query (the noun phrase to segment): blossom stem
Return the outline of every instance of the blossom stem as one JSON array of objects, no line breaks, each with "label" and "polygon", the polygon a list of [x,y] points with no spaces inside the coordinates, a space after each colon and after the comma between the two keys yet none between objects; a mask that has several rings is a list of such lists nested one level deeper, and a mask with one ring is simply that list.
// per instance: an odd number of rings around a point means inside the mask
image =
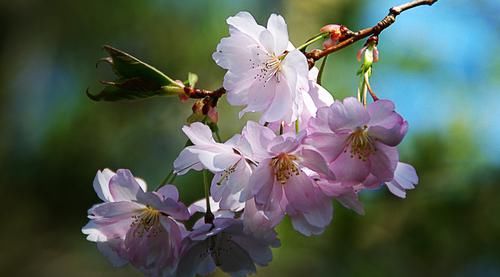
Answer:
[{"label": "blossom stem", "polygon": [[217,128],[214,133],[215,133],[217,140],[217,141],[221,143],[222,141],[221,137],[220,136],[219,131]]},{"label": "blossom stem", "polygon": [[210,204],[209,191],[209,187],[208,172],[209,171],[205,170],[203,172],[203,177],[204,191],[206,203],[206,209],[205,218],[204,216],[205,223],[213,223],[214,217],[214,216],[211,210]]},{"label": "blossom stem", "polygon": [[320,33],[307,40],[306,42],[298,47],[297,48],[298,50],[302,50],[304,49],[309,45],[317,41],[327,37],[329,36],[329,33],[327,32],[323,32],[321,33]]},{"label": "blossom stem", "polygon": [[374,101],[380,100],[379,99],[372,89],[369,83],[369,80],[367,74],[364,74],[364,81],[367,89],[371,96],[373,100]]},{"label": "blossom stem", "polygon": [[177,175],[177,172],[176,174],[173,168],[169,173],[162,181],[157,187],[155,190],[155,191],[159,189],[165,185],[171,183],[169,184],[173,183],[173,182]]},{"label": "blossom stem", "polygon": [[323,59],[321,64],[320,67],[317,78],[317,84],[321,85],[322,83],[322,74],[323,74],[326,63],[328,56],[325,56]]},{"label": "blossom stem", "polygon": [[299,124],[299,120],[298,118],[295,122],[295,128],[296,134],[298,134],[300,129],[299,126],[300,128]]}]

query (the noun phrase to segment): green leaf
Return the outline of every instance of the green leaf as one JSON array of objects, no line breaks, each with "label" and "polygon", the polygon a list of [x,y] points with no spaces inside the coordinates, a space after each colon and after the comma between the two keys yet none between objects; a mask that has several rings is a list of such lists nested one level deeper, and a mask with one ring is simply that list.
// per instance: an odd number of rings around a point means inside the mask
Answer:
[{"label": "green leaf", "polygon": [[195,88],[195,86],[198,80],[198,75],[194,73],[189,72],[188,75],[188,84],[191,88]]},{"label": "green leaf", "polygon": [[101,81],[102,84],[107,85],[97,94],[90,94],[87,89],[88,97],[96,101],[104,100],[105,101],[115,101],[125,99],[136,99],[145,98],[157,95],[177,95],[182,92],[182,87],[162,72],[148,64],[143,62],[129,54],[107,45],[103,48],[108,52],[110,56],[101,59],[100,61],[110,64],[118,79],[114,81]]},{"label": "green leaf", "polygon": [[141,61],[138,59],[127,53],[107,45],[103,48],[109,53],[110,57],[105,58],[107,62],[111,64],[114,71],[119,77],[124,78],[129,78],[140,77],[157,83],[160,85],[166,85],[174,82],[173,80],[157,69],[150,65]]}]

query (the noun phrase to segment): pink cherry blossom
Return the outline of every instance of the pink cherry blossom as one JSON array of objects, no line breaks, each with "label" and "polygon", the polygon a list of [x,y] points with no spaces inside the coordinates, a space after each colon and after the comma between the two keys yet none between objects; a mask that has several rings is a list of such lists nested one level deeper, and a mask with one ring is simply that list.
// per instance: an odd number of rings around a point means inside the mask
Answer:
[{"label": "pink cherry blossom", "polygon": [[[233,276],[244,276],[249,274],[256,273],[256,265],[261,266],[267,265],[272,259],[272,253],[270,247],[278,247],[280,243],[276,236],[276,231],[269,229],[265,235],[257,236],[250,232],[246,232],[243,226],[243,221],[234,217],[233,213],[218,209],[218,204],[211,201],[211,209],[214,210],[215,219],[211,223],[206,223],[203,218],[196,222],[191,233],[183,242],[184,248],[177,272],[177,276],[186,276],[207,275],[213,272],[218,267],[223,271]],[[206,211],[205,200],[200,200],[194,204],[189,208],[192,213]]]},{"label": "pink cherry blossom", "polygon": [[94,206],[88,211],[89,223],[82,228],[82,232],[87,235],[87,240],[96,242],[100,251],[116,266],[121,266],[130,263],[148,276],[172,276],[178,261],[181,249],[181,242],[187,235],[184,226],[176,220],[186,220],[190,217],[186,207],[178,201],[178,190],[173,186],[167,185],[154,192],[146,192],[146,184],[141,180],[135,178],[129,170],[121,169],[114,173],[108,169],[98,172],[94,181],[94,185],[97,195],[105,202]]},{"label": "pink cherry blossom", "polygon": [[265,139],[257,136],[248,139],[250,143],[256,140],[261,142],[266,140],[265,154],[250,178],[248,186],[251,190],[251,194],[255,199],[256,209],[264,212],[271,222],[279,222],[276,217],[280,218],[286,214],[290,216],[295,229],[306,235],[319,234],[330,222],[332,215],[332,209],[330,201],[323,193],[315,182],[305,171],[307,169],[317,173],[323,178],[330,178],[334,177],[323,158],[317,151],[303,146],[302,141],[305,133],[297,135],[290,133]]},{"label": "pink cherry blossom", "polygon": [[406,133],[408,124],[401,116],[394,111],[394,105],[391,101],[385,100],[376,101],[365,107],[353,97],[346,99],[342,102],[336,102],[330,106],[318,109],[316,117],[309,121],[309,134],[306,140],[307,144],[314,146],[325,158],[329,163],[329,167],[334,173],[341,184],[345,186],[353,186],[362,184],[368,187],[390,181],[394,178],[394,174],[399,158],[397,147]]},{"label": "pink cherry blossom", "polygon": [[251,147],[242,136],[236,135],[225,143],[219,143],[214,140],[210,128],[202,123],[196,122],[188,126],[183,126],[183,131],[189,138],[194,145],[184,148],[174,162],[174,168],[177,173],[182,175],[191,169],[198,170],[207,169],[215,174],[212,182],[211,193],[215,200],[220,202],[221,207],[225,209],[231,208],[236,210],[240,210],[244,207],[244,203],[247,198],[247,186],[248,180],[252,172],[252,167],[257,166],[251,156]]},{"label": "pink cherry blossom", "polygon": [[241,12],[227,19],[229,27],[230,36],[221,40],[213,57],[216,63],[223,68],[228,70],[225,76],[223,85],[227,92],[227,100],[231,105],[246,106],[240,113],[240,117],[247,112],[262,112],[260,123],[268,122],[283,121],[289,124],[298,118],[303,108],[303,100],[300,88],[308,86],[307,74],[308,66],[305,56],[298,50],[294,49],[288,39],[287,25],[281,16],[272,14],[269,19],[266,27],[258,25],[253,17],[247,12]]}]

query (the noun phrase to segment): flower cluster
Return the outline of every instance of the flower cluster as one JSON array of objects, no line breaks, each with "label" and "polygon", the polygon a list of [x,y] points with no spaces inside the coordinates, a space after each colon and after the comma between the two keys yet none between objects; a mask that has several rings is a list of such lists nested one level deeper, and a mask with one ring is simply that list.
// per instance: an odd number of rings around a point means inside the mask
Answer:
[{"label": "flower cluster", "polygon": [[[240,133],[223,142],[213,137],[213,129],[203,122],[195,122],[181,128],[191,143],[180,152],[173,165],[175,175],[183,175],[192,170],[212,172],[213,176],[205,198],[187,207],[180,201],[177,189],[172,185],[164,185],[152,192],[148,192],[144,181],[136,178],[127,170],[119,170],[115,173],[108,169],[98,172],[94,181],[94,189],[103,203],[95,205],[88,212],[89,222],[82,230],[90,241],[96,242],[99,249],[115,265],[131,264],[149,276],[190,276],[210,274],[217,268],[236,277],[256,272],[256,266],[266,266],[272,259],[271,247],[280,246],[275,227],[288,215],[294,229],[306,236],[321,234],[331,222],[333,213],[332,200],[338,201],[343,205],[359,213],[365,212],[357,196],[361,191],[385,186],[396,196],[404,198],[408,189],[413,189],[418,180],[415,170],[411,165],[399,161],[398,146],[408,130],[408,124],[396,110],[393,102],[376,98],[372,103],[351,97],[335,101],[329,92],[317,82],[318,69],[314,67],[310,69],[305,55],[289,42],[286,23],[280,15],[271,15],[266,27],[258,25],[249,13],[241,12],[227,20],[230,36],[221,40],[213,57],[216,63],[227,71],[223,81],[229,104],[245,107],[239,115],[249,112],[260,112],[260,122],[248,121]],[[328,37],[325,48],[339,41],[339,25],[329,25],[322,29],[324,39]]]}]

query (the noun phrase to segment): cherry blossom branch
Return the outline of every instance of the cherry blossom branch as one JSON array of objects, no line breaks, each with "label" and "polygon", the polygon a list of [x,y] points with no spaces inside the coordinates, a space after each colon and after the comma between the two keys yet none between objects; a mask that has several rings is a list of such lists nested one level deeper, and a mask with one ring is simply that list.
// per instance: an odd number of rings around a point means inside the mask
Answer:
[{"label": "cherry blossom branch", "polygon": [[[335,45],[322,50],[318,49],[315,49],[305,54],[309,62],[311,68],[316,61],[330,54],[338,51],[362,39],[372,35],[377,35],[394,23],[397,16],[403,12],[416,7],[425,5],[430,6],[437,2],[439,0],[415,0],[390,8],[387,16],[386,16],[375,25],[371,27],[360,30],[356,32],[349,31],[348,29],[342,30],[345,35],[343,40]],[[219,98],[226,93],[225,88],[221,87],[213,91],[188,87],[184,87],[184,91],[188,96],[189,98],[200,99],[209,96],[215,98]]]},{"label": "cherry blossom branch", "polygon": [[203,89],[187,87],[184,87],[184,92],[189,98],[198,99],[202,99],[208,96],[212,97],[219,98],[226,93],[226,92],[225,88],[221,87],[213,91]]},{"label": "cherry blossom branch", "polygon": [[439,0],[415,0],[401,5],[390,8],[388,15],[386,16],[374,26],[360,30],[356,32],[348,32],[346,38],[337,44],[322,50],[317,49],[305,54],[310,63],[314,64],[314,62],[330,54],[340,50],[362,39],[372,35],[377,35],[394,23],[397,16],[403,12],[410,9],[420,6],[426,5],[430,6]]}]

